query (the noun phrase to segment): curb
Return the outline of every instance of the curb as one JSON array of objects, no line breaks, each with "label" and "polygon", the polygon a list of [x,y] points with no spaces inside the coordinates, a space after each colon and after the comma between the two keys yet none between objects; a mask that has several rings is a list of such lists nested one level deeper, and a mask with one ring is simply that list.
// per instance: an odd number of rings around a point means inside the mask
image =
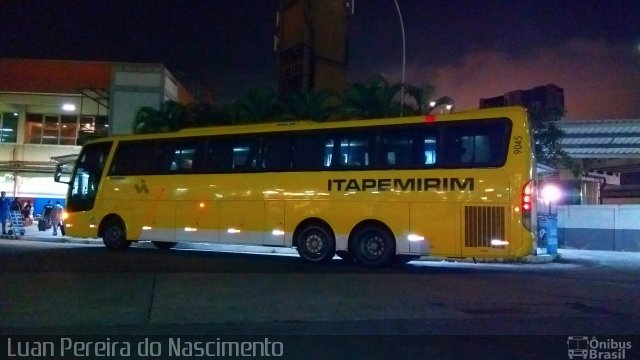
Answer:
[{"label": "curb", "polygon": [[[218,244],[196,243],[178,243],[175,249],[207,250],[216,251],[273,254],[298,255],[297,251],[293,248],[273,247],[249,245]],[[419,257],[421,261],[436,261],[474,263],[527,264],[543,264],[558,261],[560,258],[559,254],[544,254],[540,255],[531,255],[521,258],[455,258],[428,256]],[[0,239],[4,239],[61,243],[89,244],[102,245],[102,240],[90,238],[77,238],[64,236],[56,237],[52,236],[48,237],[44,236],[17,236],[1,235]],[[148,246],[142,243],[143,248]]]},{"label": "curb", "polygon": [[475,263],[484,263],[507,264],[544,264],[554,262],[560,258],[559,254],[543,254],[541,255],[531,255],[521,258],[454,258],[446,257],[424,256],[419,259],[423,261],[441,261],[452,262]]}]

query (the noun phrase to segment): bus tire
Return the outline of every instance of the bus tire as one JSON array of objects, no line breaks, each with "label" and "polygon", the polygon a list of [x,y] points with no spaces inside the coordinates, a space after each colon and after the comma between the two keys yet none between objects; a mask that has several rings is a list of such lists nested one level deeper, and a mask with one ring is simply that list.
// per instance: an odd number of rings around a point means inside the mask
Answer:
[{"label": "bus tire", "polygon": [[335,240],[331,231],[324,226],[316,224],[309,224],[298,231],[296,235],[297,250],[301,258],[307,262],[314,263],[327,263],[332,260],[335,254]]},{"label": "bus tire", "polygon": [[389,265],[395,258],[395,238],[387,229],[381,226],[372,225],[363,227],[356,231],[353,236],[353,246],[354,254],[358,261],[365,266],[377,268]]},{"label": "bus tire", "polygon": [[156,241],[152,241],[152,242],[157,249],[162,250],[168,250],[176,246],[177,244],[177,242],[172,242]]},{"label": "bus tire", "polygon": [[126,233],[123,222],[117,219],[110,219],[105,225],[102,232],[102,236],[104,245],[109,249],[116,250],[123,250],[128,248],[132,243],[126,239]]}]

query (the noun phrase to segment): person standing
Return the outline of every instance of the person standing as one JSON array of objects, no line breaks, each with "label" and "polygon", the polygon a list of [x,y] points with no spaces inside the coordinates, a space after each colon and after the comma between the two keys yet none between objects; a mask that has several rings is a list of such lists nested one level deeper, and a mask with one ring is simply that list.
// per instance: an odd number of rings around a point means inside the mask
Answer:
[{"label": "person standing", "polygon": [[57,234],[58,227],[60,226],[62,218],[63,207],[61,205],[59,201],[56,201],[56,203],[51,213],[52,222],[53,228],[53,235],[56,236]]},{"label": "person standing", "polygon": [[22,208],[22,214],[24,221],[25,226],[27,227],[31,226],[32,222],[32,216],[31,218],[32,208],[31,201],[29,200],[28,199]]},{"label": "person standing", "polygon": [[11,203],[10,204],[10,211],[17,212],[21,215],[21,211],[22,207],[20,200],[18,197],[15,197]]},{"label": "person standing", "polygon": [[1,225],[2,231],[2,235],[6,235],[7,234],[6,229],[6,223],[9,216],[10,202],[10,201],[6,196],[6,192],[1,190],[0,195],[0,222],[3,224]]}]

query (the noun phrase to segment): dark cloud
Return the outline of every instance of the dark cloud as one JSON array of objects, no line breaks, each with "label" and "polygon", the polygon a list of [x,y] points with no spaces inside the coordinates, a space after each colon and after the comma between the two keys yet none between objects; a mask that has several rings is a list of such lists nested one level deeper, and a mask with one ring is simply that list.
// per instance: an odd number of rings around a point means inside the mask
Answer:
[{"label": "dark cloud", "polygon": [[[573,119],[640,118],[640,55],[636,44],[625,42],[614,43],[601,40],[589,40],[579,39],[567,41],[557,46],[537,48],[515,55],[497,51],[476,51],[467,54],[454,64],[434,67],[424,67],[418,64],[407,64],[407,82],[416,84],[429,83],[434,84],[439,95],[447,95],[455,98],[457,110],[478,108],[479,98],[497,96],[513,90],[530,88],[551,83],[564,88],[567,117]],[[391,73],[393,79],[400,80],[399,66]]]}]

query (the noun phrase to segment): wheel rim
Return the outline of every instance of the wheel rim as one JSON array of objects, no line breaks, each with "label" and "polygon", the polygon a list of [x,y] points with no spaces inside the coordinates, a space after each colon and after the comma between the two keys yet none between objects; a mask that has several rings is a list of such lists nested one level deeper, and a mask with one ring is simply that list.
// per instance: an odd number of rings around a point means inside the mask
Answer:
[{"label": "wheel rim", "polygon": [[363,238],[361,245],[362,253],[366,258],[371,259],[377,259],[381,257],[385,252],[386,247],[384,238],[380,234],[376,233],[367,233]]},{"label": "wheel rim", "polygon": [[119,243],[123,233],[119,226],[115,225],[113,225],[108,228],[107,229],[105,233],[107,242],[114,244]]},{"label": "wheel rim", "polygon": [[317,233],[314,232],[308,235],[305,239],[304,243],[304,247],[306,251],[310,256],[317,257],[321,256],[323,251],[326,247],[325,245],[326,239],[325,239]]}]

